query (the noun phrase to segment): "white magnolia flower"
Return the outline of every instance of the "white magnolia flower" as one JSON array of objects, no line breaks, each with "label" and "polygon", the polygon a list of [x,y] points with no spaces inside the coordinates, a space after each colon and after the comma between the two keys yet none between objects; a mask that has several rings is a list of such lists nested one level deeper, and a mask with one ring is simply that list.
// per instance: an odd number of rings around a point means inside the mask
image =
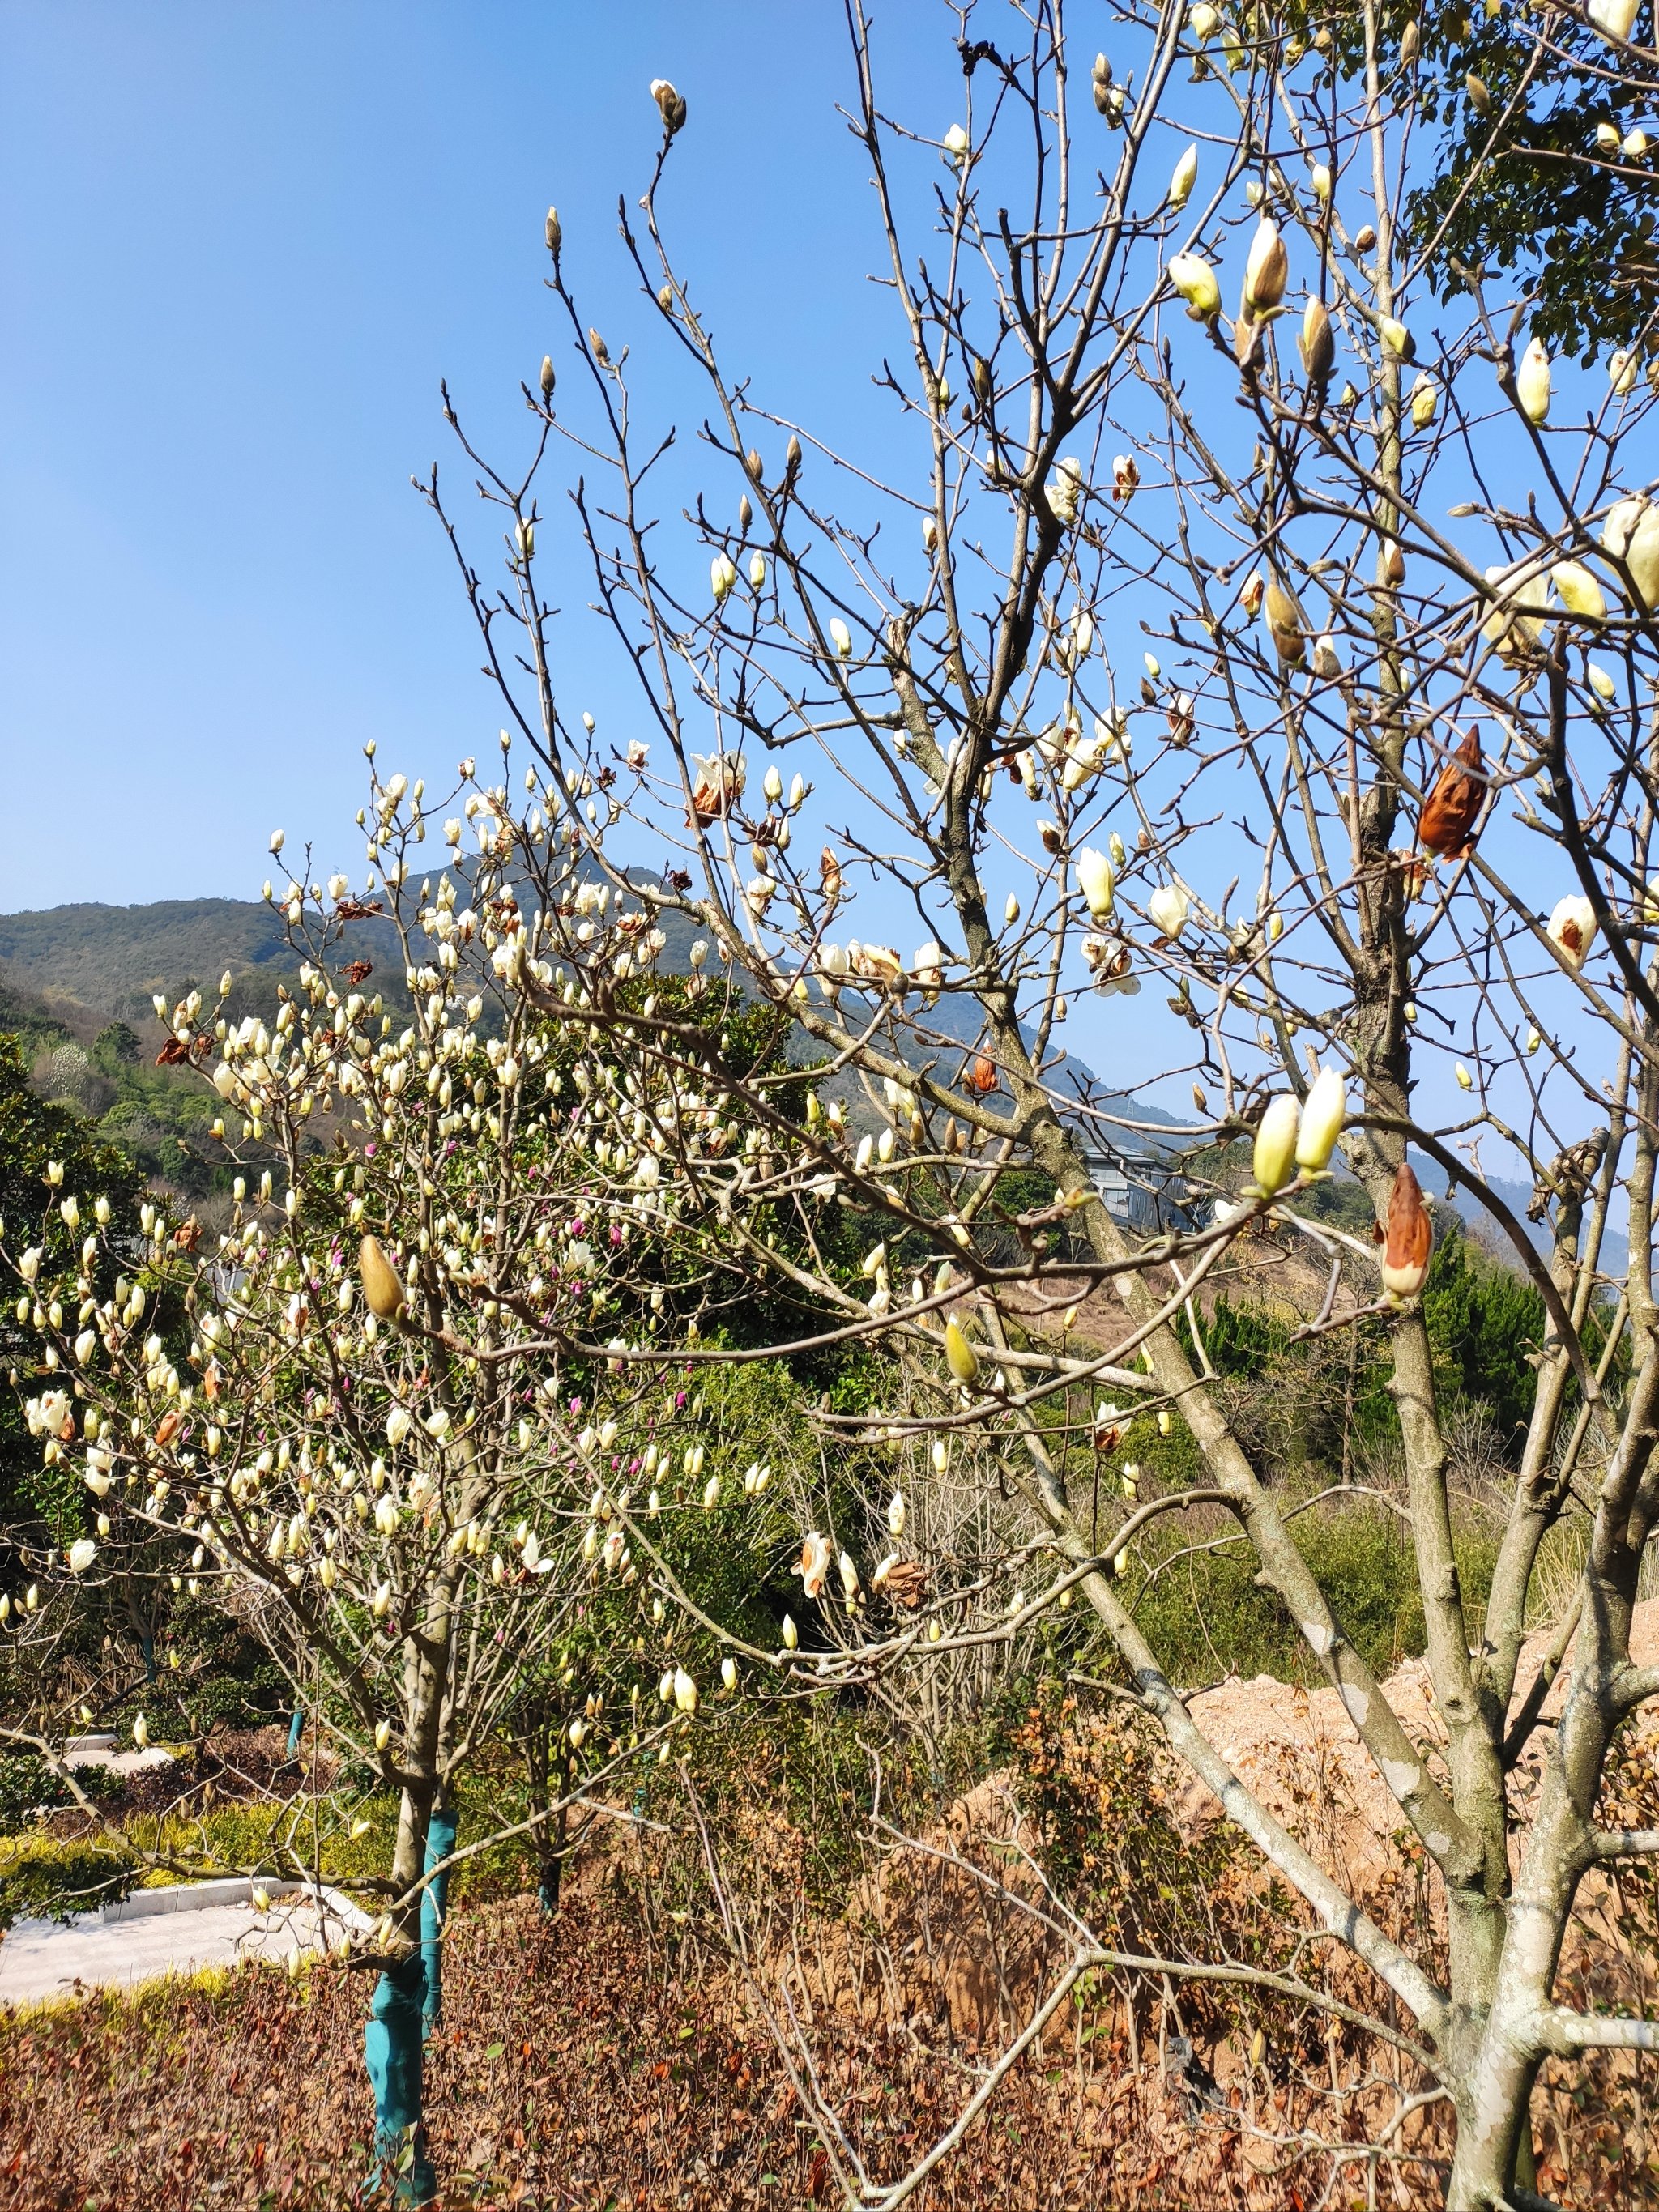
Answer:
[{"label": "white magnolia flower", "polygon": [[1172,257],[1165,270],[1170,284],[1187,304],[1188,313],[1194,319],[1204,320],[1215,317],[1221,308],[1219,285],[1213,269],[1200,255],[1183,252]]},{"label": "white magnolia flower", "polygon": [[1583,896],[1567,896],[1556,903],[1547,925],[1547,935],[1574,969],[1580,968],[1591,949],[1598,927],[1591,902]]},{"label": "white magnolia flower", "polygon": [[1151,895],[1147,902],[1148,917],[1161,934],[1172,939],[1179,936],[1189,915],[1190,902],[1185,891],[1178,885],[1161,887]]},{"label": "white magnolia flower", "polygon": [[1253,1172],[1257,1187],[1266,1194],[1271,1196],[1292,1179],[1301,1111],[1294,1093],[1281,1093],[1270,1099],[1258,1125],[1253,1152]]},{"label": "white magnolia flower", "polygon": [[1076,855],[1076,866],[1079,881],[1091,917],[1097,921],[1107,919],[1113,910],[1115,896],[1115,878],[1111,863],[1105,855],[1091,848],[1085,848]]},{"label": "white magnolia flower", "polygon": [[1298,1167],[1321,1171],[1328,1166],[1343,1124],[1346,1110],[1346,1088],[1340,1072],[1333,1066],[1321,1071],[1311,1087],[1302,1112],[1295,1156]]},{"label": "white magnolia flower", "polygon": [[1550,357],[1540,339],[1534,337],[1528,346],[1516,379],[1516,397],[1523,412],[1534,425],[1542,425],[1547,419],[1551,399],[1552,369]]}]

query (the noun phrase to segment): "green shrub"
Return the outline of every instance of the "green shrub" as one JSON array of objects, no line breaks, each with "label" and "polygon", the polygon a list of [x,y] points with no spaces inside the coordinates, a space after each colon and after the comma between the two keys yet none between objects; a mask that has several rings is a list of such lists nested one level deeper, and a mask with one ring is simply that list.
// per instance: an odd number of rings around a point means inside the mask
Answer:
[{"label": "green shrub", "polygon": [[0,1861],[0,1929],[9,1928],[16,1918],[48,1917],[64,1921],[126,1897],[135,1886],[138,1864],[132,1856],[106,1845],[81,1843],[60,1844],[44,1838],[8,1850]]},{"label": "green shrub", "polygon": [[[74,1792],[39,1753],[24,1752],[0,1755],[0,1835],[15,1835],[27,1827],[36,1811],[54,1809],[75,1803]],[[118,1795],[122,1786],[119,1778],[106,1767],[90,1766],[77,1770],[76,1782],[84,1796],[95,1801]]]},{"label": "green shrub", "polygon": [[[1246,1679],[1261,1674],[1313,1686],[1324,1679],[1275,1593],[1257,1584],[1255,1553],[1242,1537],[1226,1540],[1226,1527],[1217,1522],[1208,1550],[1167,1535],[1159,1553],[1147,1546],[1146,1566],[1154,1571],[1133,1598],[1134,1614],[1176,1681],[1190,1686],[1235,1674]],[[1390,1511],[1366,1499],[1329,1503],[1292,1518],[1290,1532],[1322,1588],[1339,1625],[1371,1670],[1382,1675],[1425,1649],[1425,1625],[1414,1554],[1405,1524]],[[1460,1532],[1455,1547],[1473,1632],[1478,1633],[1495,1558],[1495,1543],[1482,1526]]]}]

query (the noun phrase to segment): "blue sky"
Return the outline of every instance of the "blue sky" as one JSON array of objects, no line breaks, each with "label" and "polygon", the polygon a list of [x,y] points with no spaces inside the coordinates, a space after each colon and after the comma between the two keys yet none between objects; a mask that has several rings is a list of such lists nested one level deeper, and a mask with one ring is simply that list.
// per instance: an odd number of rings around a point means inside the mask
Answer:
[{"label": "blue sky", "polygon": [[[408,478],[439,458],[463,516],[477,512],[438,412],[444,375],[486,453],[523,453],[531,429],[517,386],[569,347],[544,279],[544,210],[560,206],[571,284],[616,352],[633,342],[648,405],[682,427],[668,510],[701,483],[694,435],[703,399],[676,370],[617,239],[617,198],[636,199],[660,140],[649,79],[669,76],[691,103],[663,210],[704,316],[762,401],[817,426],[880,469],[899,433],[870,375],[898,341],[890,302],[868,279],[882,252],[865,161],[836,108],[853,90],[840,0],[634,0],[602,9],[569,0],[0,0],[0,909],[258,891],[270,829],[318,840],[318,864],[361,871],[362,743],[441,790],[462,755],[488,755],[500,720],[447,548]],[[592,585],[557,507],[556,462],[540,544],[557,577],[560,703],[570,716],[591,707],[617,739],[643,731],[633,684],[586,605]],[[939,134],[963,112],[953,11],[940,0],[890,0],[877,18],[882,83],[908,123]],[[1151,994],[1091,1006],[1073,1046],[1114,1080],[1131,1080],[1158,1012]],[[1120,675],[1139,660],[1132,608],[1121,607]],[[1216,373],[1177,320],[1200,382]]]},{"label": "blue sky", "polygon": [[[8,802],[0,811],[0,911],[67,902],[257,892],[270,828],[344,833],[361,796],[362,739],[411,770],[440,770],[492,741],[497,726],[447,551],[408,477],[447,453],[436,389],[444,374],[490,451],[513,451],[527,428],[516,386],[560,341],[540,241],[546,205],[560,205],[571,278],[615,346],[654,321],[621,261],[615,206],[642,188],[660,131],[647,81],[669,75],[691,101],[694,123],[677,148],[672,213],[719,331],[800,409],[862,416],[878,325],[860,162],[833,105],[850,89],[840,7],[812,0],[634,0],[610,8],[539,0],[8,0],[0,8],[0,278],[7,308],[0,362],[0,704]],[[937,79],[941,131],[961,104],[943,7],[907,0],[884,42],[915,114]],[[603,641],[579,614],[562,632],[565,704],[629,711]],[[574,566],[562,604],[579,611],[588,593]]]}]

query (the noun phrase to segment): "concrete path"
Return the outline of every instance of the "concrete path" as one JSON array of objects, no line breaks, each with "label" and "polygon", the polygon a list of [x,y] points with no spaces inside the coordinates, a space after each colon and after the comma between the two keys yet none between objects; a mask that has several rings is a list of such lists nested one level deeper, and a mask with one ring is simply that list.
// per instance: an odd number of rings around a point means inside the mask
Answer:
[{"label": "concrete path", "polygon": [[[136,1893],[126,1903],[64,1924],[48,1920],[18,1920],[0,1942],[0,2003],[21,2006],[76,1994],[76,1986],[124,1987],[164,1976],[261,1961],[281,1964],[295,1955],[318,1954],[337,1942],[349,1927],[362,1929],[367,1919],[342,1899],[297,1893],[276,1899],[263,1911],[249,1900],[247,1883],[196,1885],[198,1891],[218,1895],[202,1903],[185,1888]],[[225,1899],[226,1890],[240,1890],[240,1899]]]}]

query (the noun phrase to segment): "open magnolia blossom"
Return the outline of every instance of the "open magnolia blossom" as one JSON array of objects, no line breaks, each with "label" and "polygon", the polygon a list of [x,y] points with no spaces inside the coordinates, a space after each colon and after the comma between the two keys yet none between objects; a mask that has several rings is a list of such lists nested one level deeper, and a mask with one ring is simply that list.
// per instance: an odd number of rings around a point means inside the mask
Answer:
[{"label": "open magnolia blossom", "polygon": [[833,1549],[827,1538],[812,1531],[803,1540],[799,1567],[805,1594],[809,1599],[817,1599],[822,1594],[834,1556]]}]

